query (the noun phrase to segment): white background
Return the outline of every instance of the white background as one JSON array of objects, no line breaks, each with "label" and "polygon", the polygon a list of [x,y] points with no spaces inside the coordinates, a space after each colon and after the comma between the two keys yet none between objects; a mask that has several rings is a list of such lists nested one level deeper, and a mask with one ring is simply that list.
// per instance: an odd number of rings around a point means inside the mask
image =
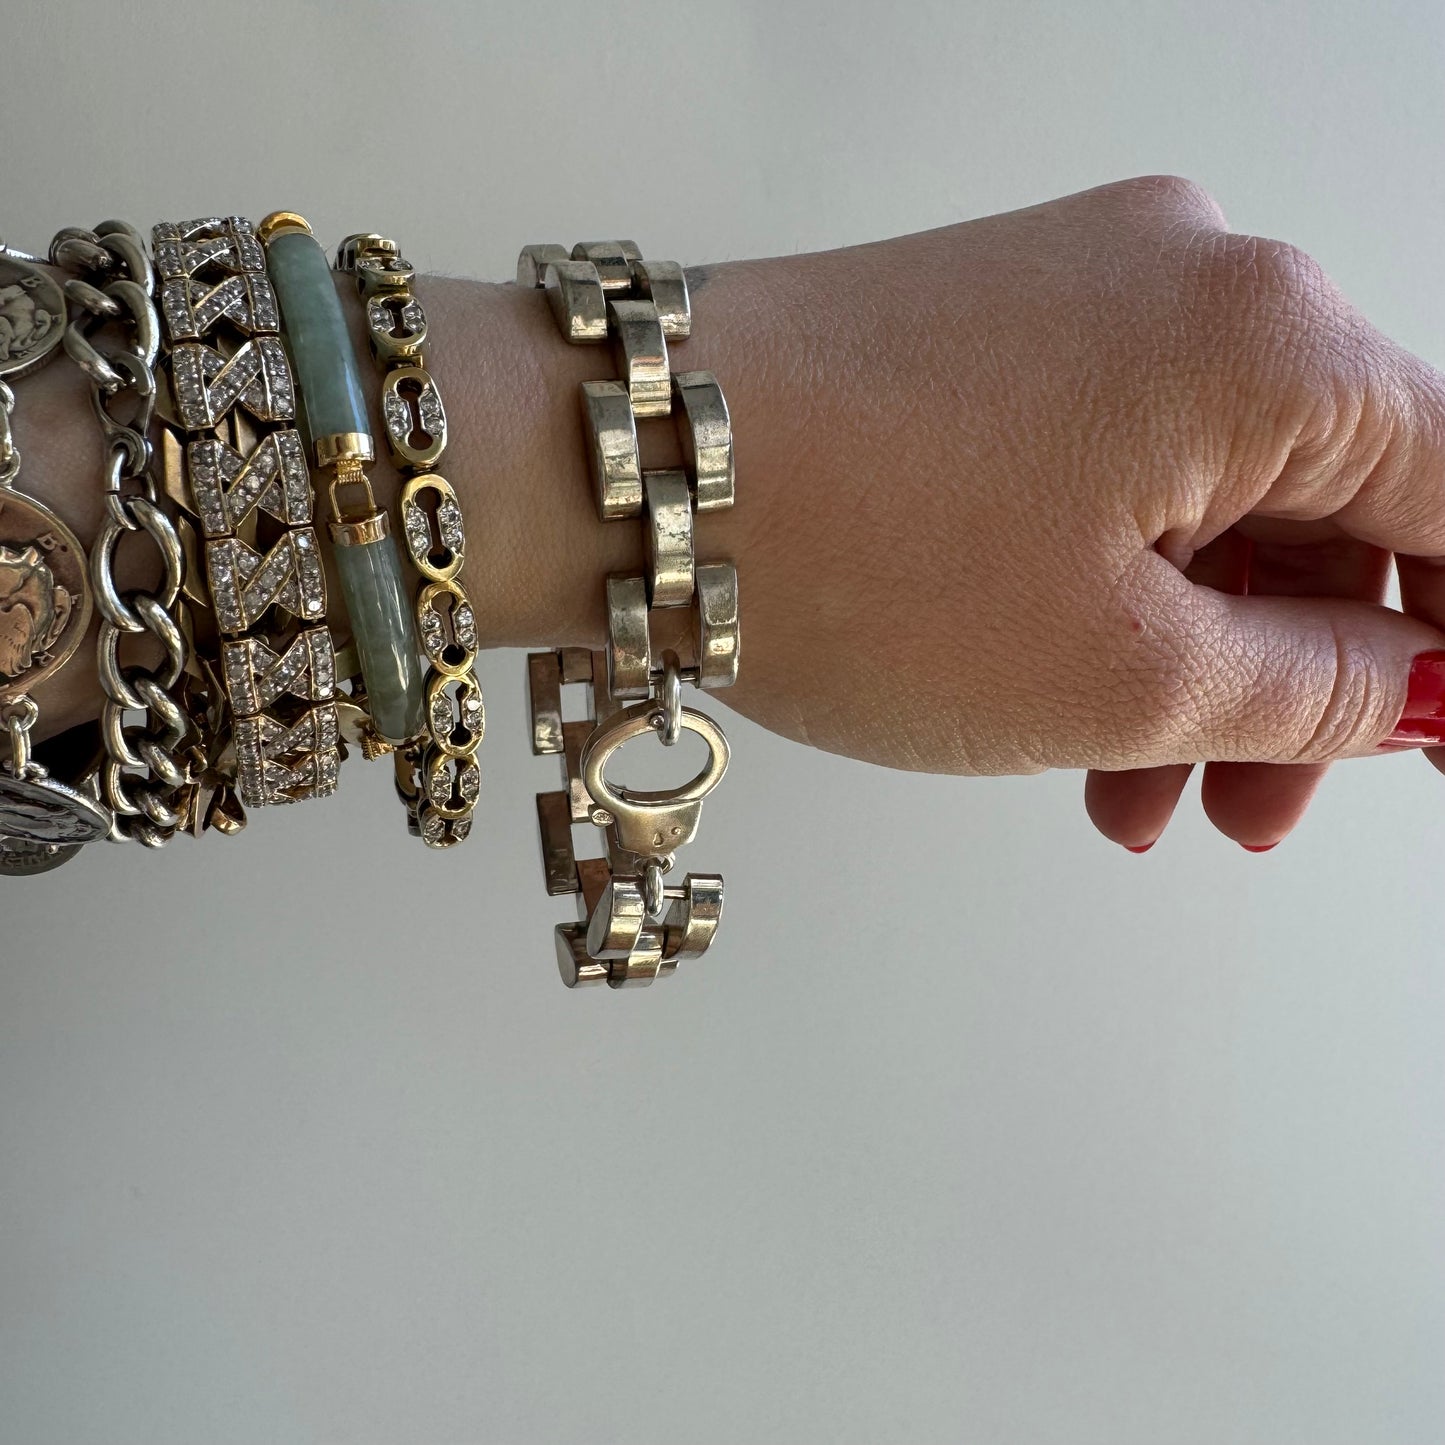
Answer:
[{"label": "white background", "polygon": [[[1083,819],[1079,775],[977,781],[896,775],[801,750],[731,719],[735,767],[710,804],[693,866],[727,874],[729,918],[713,956],[652,991],[567,994],[557,983],[530,801],[554,767],[526,750],[518,655],[486,658],[485,824],[467,850],[432,857],[403,835],[384,767],[356,766],[335,803],[259,818],[239,841],[91,853],[65,871],[0,889],[0,1441],[7,1445],[397,1445],[487,1442],[963,1442],[990,1445],[1433,1445],[1445,1437],[1444,780],[1413,756],[1339,769],[1295,837],[1254,857],[1206,827],[1191,794],[1162,844],[1142,858],[1099,840]],[[0,31],[0,233],[38,248],[60,224],[299,207],[324,237],[377,228],[427,268],[504,279],[521,242],[619,233],[685,263],[834,246],[1011,208],[1135,173],[1178,171],[1209,186],[1235,225],[1306,246],[1378,323],[1437,363],[1445,361],[1445,22],[1435,4],[1061,3],[356,4],[7,2]]]}]

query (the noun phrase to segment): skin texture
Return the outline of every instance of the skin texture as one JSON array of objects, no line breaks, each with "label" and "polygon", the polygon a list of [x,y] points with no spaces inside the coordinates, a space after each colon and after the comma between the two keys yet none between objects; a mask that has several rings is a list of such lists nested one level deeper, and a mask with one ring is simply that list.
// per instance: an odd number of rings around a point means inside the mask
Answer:
[{"label": "skin texture", "polygon": [[[1214,200],[1186,179],[1158,175],[1111,184],[1030,208],[867,246],[692,271],[694,338],[675,347],[676,365],[717,371],[734,417],[739,505],[699,519],[697,553],[737,559],[745,619],[742,678],[724,701],[790,739],[893,767],[981,775],[1089,768],[1085,804],[1104,836],[1137,849],[1163,832],[1192,765],[1204,764],[1203,807],[1224,834],[1256,849],[1279,841],[1298,820],[1329,761],[1372,754],[1402,712],[1411,657],[1445,646],[1445,499],[1445,378],[1374,330],[1305,254],[1284,242],[1232,233]],[[641,566],[640,527],[596,520],[577,404],[578,382],[612,374],[605,350],[563,345],[540,295],[476,282],[428,280],[424,290],[453,437],[446,469],[471,519],[467,581],[492,645],[600,644],[604,574]],[[83,388],[59,365],[26,385],[16,427],[28,449],[25,482],[83,530],[95,526],[97,445],[81,424]],[[93,682],[73,667],[40,696],[54,725],[96,711]],[[644,465],[676,463],[676,442],[667,422],[645,426]],[[1380,606],[1394,553],[1408,616]],[[383,496],[396,480],[377,468]]]}]

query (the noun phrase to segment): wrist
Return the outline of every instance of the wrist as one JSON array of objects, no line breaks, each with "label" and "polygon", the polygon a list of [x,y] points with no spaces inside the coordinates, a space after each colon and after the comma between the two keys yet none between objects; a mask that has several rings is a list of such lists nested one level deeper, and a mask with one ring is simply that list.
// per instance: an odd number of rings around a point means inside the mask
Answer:
[{"label": "wrist", "polygon": [[599,645],[604,634],[602,579],[608,571],[636,569],[641,549],[631,530],[598,527],[578,404],[579,384],[599,370],[595,349],[562,345],[543,298],[510,285],[429,278],[422,293],[429,312],[432,367],[448,395],[450,443],[444,469],[471,520],[464,583],[475,605],[484,646]]}]

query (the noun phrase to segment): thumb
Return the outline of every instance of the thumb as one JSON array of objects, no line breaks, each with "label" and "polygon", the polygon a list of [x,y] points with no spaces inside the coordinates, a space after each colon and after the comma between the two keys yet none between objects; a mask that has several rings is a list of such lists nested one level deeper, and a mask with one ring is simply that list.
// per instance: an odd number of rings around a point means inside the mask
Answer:
[{"label": "thumb", "polygon": [[1375,753],[1379,747],[1445,744],[1445,632],[1382,606],[1344,599],[1234,596],[1190,583],[1161,558],[1153,580],[1171,595],[1157,613],[1166,634],[1150,652],[1166,659],[1159,679],[1162,731],[1157,739],[1169,754],[1152,759],[1158,763],[1217,761],[1321,762]]}]

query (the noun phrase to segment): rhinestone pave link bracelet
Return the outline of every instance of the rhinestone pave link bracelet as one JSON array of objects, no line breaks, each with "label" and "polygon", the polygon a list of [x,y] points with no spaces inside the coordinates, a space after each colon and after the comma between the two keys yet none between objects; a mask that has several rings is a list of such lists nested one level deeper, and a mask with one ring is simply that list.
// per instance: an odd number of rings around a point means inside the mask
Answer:
[{"label": "rhinestone pave link bracelet", "polygon": [[[694,551],[694,515],[733,505],[734,469],[730,418],[719,384],[710,371],[671,371],[667,344],[688,337],[692,320],[685,276],[676,262],[646,262],[632,241],[527,246],[518,258],[518,285],[544,290],[565,339],[574,344],[611,343],[621,378],[582,383],[582,408],[601,521],[641,518],[646,552],[645,572],[607,578],[608,645],[605,655],[572,648],[529,656],[533,751],[563,756],[564,790],[537,796],[548,893],[580,895],[580,921],[556,927],[559,969],[566,984],[644,985],[704,952],[715,935],[723,903],[722,877],[689,873],[678,886],[666,882],[677,851],[696,836],[702,803],[722,778],[730,753],[722,731],[707,715],[681,704],[683,683],[716,690],[736,681],[739,651],[737,572],[731,561],[697,563]],[[628,741],[655,731],[663,745],[674,745],[684,730],[697,734],[708,747],[708,760],[700,772],[682,787],[661,791],[631,790],[607,779],[607,761]],[[672,417],[678,428],[686,465],[682,469],[643,470],[639,447],[638,422]],[[661,610],[690,609],[691,657],[653,648],[652,621]],[[589,821],[605,831],[605,857],[577,859],[571,827]],[[584,723],[563,722],[561,692],[568,683],[590,686],[590,716]]]},{"label": "rhinestone pave link bracelet", "polygon": [[281,319],[260,243],[246,218],[227,216],[156,225],[152,235],[161,288],[169,398],[159,413],[166,492],[180,510],[184,537],[205,559],[191,598],[197,625],[198,664],[213,705],[206,720],[207,786],[193,825],[229,833],[245,826],[245,809],[328,796],[335,792],[340,761],[333,647],[310,478],[296,416],[295,384],[281,334]]}]

